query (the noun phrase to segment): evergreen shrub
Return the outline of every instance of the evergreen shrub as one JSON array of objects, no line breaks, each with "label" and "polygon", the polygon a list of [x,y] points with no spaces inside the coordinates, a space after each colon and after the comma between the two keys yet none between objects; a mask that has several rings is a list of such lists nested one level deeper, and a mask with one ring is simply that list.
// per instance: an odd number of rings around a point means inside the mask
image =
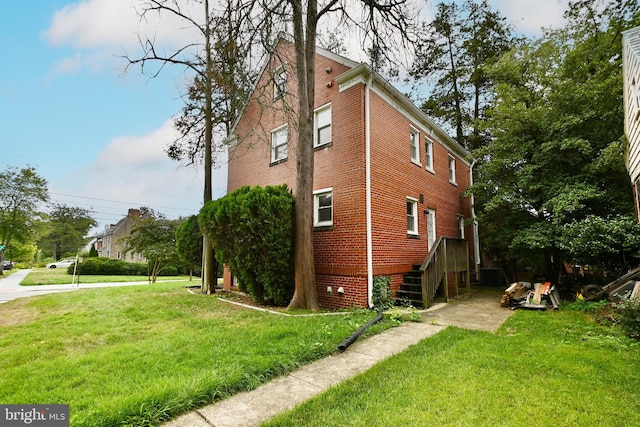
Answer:
[{"label": "evergreen shrub", "polygon": [[200,229],[210,237],[213,243],[218,261],[228,264],[233,274],[238,278],[240,289],[250,294],[255,301],[283,305],[290,301],[294,290],[293,248],[294,226],[294,198],[286,186],[251,187],[245,186],[219,199],[206,203],[199,215]]}]

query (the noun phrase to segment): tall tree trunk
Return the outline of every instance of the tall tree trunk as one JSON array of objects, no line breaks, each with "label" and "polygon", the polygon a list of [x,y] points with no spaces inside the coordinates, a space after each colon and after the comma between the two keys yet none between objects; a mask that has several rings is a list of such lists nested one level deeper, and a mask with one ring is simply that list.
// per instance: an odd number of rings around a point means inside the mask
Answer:
[{"label": "tall tree trunk", "polygon": [[316,287],[313,239],[313,185],[314,165],[313,136],[313,119],[315,88],[315,46],[317,15],[317,0],[309,0],[307,4],[306,17],[306,25],[303,24],[303,12],[301,0],[292,0],[296,61],[296,72],[298,83],[298,137],[296,146],[297,166],[295,213],[296,214],[295,225],[296,230],[295,239],[295,289],[293,297],[288,309],[309,308],[315,311],[319,307]]},{"label": "tall tree trunk", "polygon": [[[212,82],[211,33],[209,11],[209,1],[205,0],[205,36],[206,62],[205,89],[205,147],[204,170],[204,203],[212,200],[212,126]],[[215,293],[216,280],[214,268],[215,261],[213,248],[210,240],[205,234],[203,237],[203,260],[202,283],[202,292],[208,294]]]}]

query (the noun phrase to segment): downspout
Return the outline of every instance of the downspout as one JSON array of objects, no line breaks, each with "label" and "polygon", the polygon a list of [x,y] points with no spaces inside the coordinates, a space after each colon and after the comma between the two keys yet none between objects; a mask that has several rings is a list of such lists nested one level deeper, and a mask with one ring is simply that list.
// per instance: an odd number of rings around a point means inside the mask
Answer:
[{"label": "downspout", "polygon": [[[476,280],[479,281],[480,279],[480,266],[481,264],[480,259],[479,236],[479,228],[478,223],[475,212],[475,202],[473,192],[470,197],[471,201],[471,212],[473,223],[473,244],[474,256],[476,275]],[[473,169],[475,165],[477,160],[474,158],[470,167],[470,186],[473,186],[474,182],[473,175]]]},{"label": "downspout", "polygon": [[370,91],[373,80],[373,75],[370,69],[369,74],[365,89],[365,176],[366,186],[365,190],[366,216],[366,242],[367,264],[368,303],[369,307],[373,307],[373,303],[372,299],[373,293],[373,276],[372,253],[372,225],[371,202],[371,153],[370,110]]}]

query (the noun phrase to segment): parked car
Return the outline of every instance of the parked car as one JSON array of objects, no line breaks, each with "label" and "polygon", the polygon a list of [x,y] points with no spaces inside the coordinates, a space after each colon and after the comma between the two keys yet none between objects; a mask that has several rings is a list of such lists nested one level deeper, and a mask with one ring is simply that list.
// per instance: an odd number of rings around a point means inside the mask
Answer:
[{"label": "parked car", "polygon": [[46,268],[66,268],[71,265],[75,264],[76,260],[72,258],[70,259],[64,259],[56,262],[50,263],[46,265]]},{"label": "parked car", "polygon": [[10,270],[14,267],[13,263],[9,260],[4,260],[3,267],[4,270]]}]

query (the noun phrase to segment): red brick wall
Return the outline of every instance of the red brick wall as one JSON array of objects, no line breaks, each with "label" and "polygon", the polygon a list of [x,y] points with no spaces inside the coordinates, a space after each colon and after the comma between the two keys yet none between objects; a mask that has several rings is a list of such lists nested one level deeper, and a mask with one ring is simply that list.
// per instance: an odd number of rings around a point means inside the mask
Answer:
[{"label": "red brick wall", "polygon": [[[374,275],[385,275],[409,271],[413,264],[422,264],[428,253],[427,220],[424,210],[431,209],[436,210],[436,236],[458,237],[458,215],[470,218],[470,202],[461,196],[469,185],[469,166],[460,159],[456,159],[456,186],[449,181],[449,150],[437,141],[433,145],[433,173],[426,169],[424,138],[433,139],[426,130],[400,113],[374,92],[371,94],[371,141],[373,253]],[[418,236],[407,236],[406,202],[408,197],[424,201],[418,204]],[[412,162],[410,150],[410,134],[412,127],[419,131],[420,165]],[[465,235],[469,238],[471,230],[469,226]]]},{"label": "red brick wall", "polygon": [[[371,143],[373,251],[374,275],[392,275],[392,289],[397,289],[402,281],[402,274],[423,261],[428,253],[426,219],[422,212],[428,208],[436,209],[438,236],[457,236],[457,213],[469,217],[468,201],[460,197],[468,185],[468,166],[457,160],[457,187],[449,183],[447,149],[434,143],[434,174],[424,169],[424,131],[414,124],[420,131],[420,150],[422,166],[412,164],[410,157],[409,135],[411,122],[372,90],[371,95]],[[316,55],[316,109],[331,101],[332,113],[332,144],[315,151],[314,189],[333,188],[333,226],[316,230],[314,237],[317,288],[320,304],[329,307],[365,306],[367,301],[366,213],[365,174],[365,85],[359,84],[341,93],[333,79],[349,68],[326,57]],[[282,109],[282,100],[273,101],[273,88],[270,82],[271,71],[279,66],[278,58],[272,66],[268,66],[258,88],[264,88],[265,100],[260,102],[256,99],[249,103],[237,128],[240,144],[230,148],[228,188],[230,192],[244,185],[274,185],[285,183],[295,191],[295,134],[293,121],[289,128],[288,160],[270,166],[270,131],[288,121],[286,116],[275,110]],[[418,199],[421,193],[425,199],[418,209],[419,237],[407,238],[406,196]],[[295,77],[293,66],[288,66],[289,82]],[[343,288],[344,293],[338,293],[338,288]]]}]

